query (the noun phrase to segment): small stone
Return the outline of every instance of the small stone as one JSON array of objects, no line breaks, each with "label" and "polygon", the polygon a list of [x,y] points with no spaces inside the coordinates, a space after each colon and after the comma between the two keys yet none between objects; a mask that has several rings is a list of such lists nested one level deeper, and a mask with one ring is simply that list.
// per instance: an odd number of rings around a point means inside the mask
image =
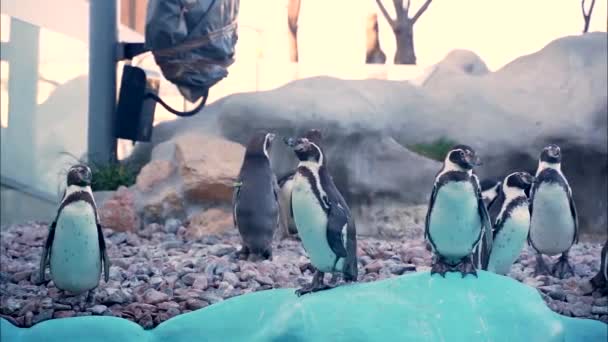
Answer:
[{"label": "small stone", "polygon": [[72,308],[71,305],[69,305],[58,303],[54,303],[53,306],[54,309],[57,310],[70,310]]},{"label": "small stone", "polygon": [[197,277],[193,283],[192,286],[194,289],[205,290],[208,286],[208,281],[206,277],[202,276],[203,277]]},{"label": "small stone", "polygon": [[103,305],[97,304],[99,305],[95,305],[87,310],[88,311],[95,315],[102,315],[107,309],[108,308],[104,305]]},{"label": "small stone", "polygon": [[211,255],[214,255],[220,257],[232,253],[236,251],[236,248],[230,245],[224,244],[217,244],[212,246],[208,249],[208,250]]},{"label": "small stone", "polygon": [[201,299],[202,299],[207,302],[213,304],[220,302],[224,299],[212,293],[204,293],[202,294],[201,295]]},{"label": "small stone", "polygon": [[3,304],[3,309],[5,309],[10,314],[18,311],[22,308],[24,303],[12,297],[9,297]]},{"label": "small stone", "polygon": [[148,289],[144,294],[144,299],[145,303],[150,304],[156,304],[162,302],[167,301],[169,297],[167,294],[153,289]]},{"label": "small stone", "polygon": [[391,273],[397,275],[401,275],[407,272],[415,272],[416,270],[416,266],[411,264],[397,264],[389,267],[390,274]]},{"label": "small stone", "polygon": [[203,300],[191,298],[186,301],[186,307],[191,310],[196,310],[201,309],[207,306],[209,306],[209,303]]},{"label": "small stone", "polygon": [[52,318],[54,313],[54,310],[50,309],[49,309],[41,311],[38,315],[33,316],[32,320],[32,324],[36,324],[43,321],[48,320]]},{"label": "small stone", "polygon": [[590,313],[591,315],[592,307],[590,306],[580,302],[579,302],[570,306],[570,310],[575,317],[587,317]]},{"label": "small stone", "polygon": [[256,278],[258,275],[258,273],[254,270],[246,270],[242,272],[241,271],[239,279],[240,278],[243,281],[248,281],[248,280]]},{"label": "small stone", "polygon": [[166,220],[164,225],[162,226],[162,230],[166,233],[168,233],[175,234],[182,225],[181,221],[177,219],[173,218],[170,218]]},{"label": "small stone", "polygon": [[24,321],[24,325],[27,327],[31,327],[34,315],[31,311],[28,311],[25,315]]},{"label": "small stone", "polygon": [[28,279],[32,274],[32,271],[23,271],[13,274],[12,279],[12,281],[15,283],[19,283],[20,281]]},{"label": "small stone", "polygon": [[154,322],[151,314],[149,313],[145,313],[138,321],[138,323],[145,329],[149,329],[153,327],[154,326]]},{"label": "small stone", "polygon": [[168,318],[174,317],[180,314],[179,304],[177,308],[169,308],[166,312]]},{"label": "small stone", "polygon": [[167,310],[172,309],[179,308],[179,304],[175,303],[177,302],[170,301],[166,301],[168,302],[164,302],[157,304],[157,306],[159,309],[167,311]]},{"label": "small stone", "polygon": [[56,318],[63,318],[74,317],[76,314],[77,313],[71,310],[67,310],[65,311],[55,311],[53,317]]},{"label": "small stone", "polygon": [[239,278],[232,272],[225,272],[223,275],[223,280],[232,286],[236,286],[239,282]]},{"label": "small stone", "polygon": [[594,304],[595,306],[599,306],[608,307],[608,298],[607,296],[603,296],[603,297],[596,298],[594,301]]},{"label": "small stone", "polygon": [[106,288],[106,292],[108,295],[102,302],[102,303],[107,305],[118,304],[123,304],[129,301],[130,300],[130,296],[120,289],[110,288]]},{"label": "small stone", "polygon": [[256,281],[262,285],[267,285],[271,286],[274,285],[274,282],[270,277],[258,274],[255,279]]},{"label": "small stone", "polygon": [[383,262],[380,260],[374,260],[374,261],[366,265],[364,268],[365,269],[367,273],[378,273],[383,266]]},{"label": "small stone", "polygon": [[592,306],[591,309],[591,313],[597,315],[608,315],[608,307],[604,306]]},{"label": "small stone", "polygon": [[162,242],[160,247],[163,249],[167,250],[181,247],[184,244],[180,241],[176,240],[172,240],[168,241]]}]

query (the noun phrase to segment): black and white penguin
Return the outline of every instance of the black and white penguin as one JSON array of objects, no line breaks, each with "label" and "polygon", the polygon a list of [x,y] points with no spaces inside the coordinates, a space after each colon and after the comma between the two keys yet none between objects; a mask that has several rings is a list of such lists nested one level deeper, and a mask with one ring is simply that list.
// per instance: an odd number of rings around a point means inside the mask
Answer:
[{"label": "black and white penguin", "polygon": [[98,285],[103,263],[104,280],[108,283],[110,263],[107,254],[105,242],[90,184],[91,184],[92,174],[88,166],[79,164],[71,167],[67,175],[67,186],[55,218],[51,224],[41,257],[39,275],[39,281],[44,283],[46,266],[50,263],[50,275],[56,287],[74,294],[80,294],[95,289]]},{"label": "black and white penguin", "polygon": [[568,261],[568,252],[572,245],[578,241],[578,222],[576,208],[572,196],[572,191],[566,179],[561,170],[561,151],[557,145],[551,144],[544,148],[541,153],[535,181],[531,189],[530,200],[531,223],[528,240],[533,249],[537,252],[536,274],[545,274],[549,272],[542,255],[552,256],[561,254],[558,262],[554,265],[553,274],[561,278],[574,272]]},{"label": "black and white penguin", "polygon": [[269,154],[275,134],[263,132],[257,132],[250,140],[247,146],[244,158],[233,194],[233,215],[234,223],[242,237],[243,247],[238,253],[240,259],[248,259],[252,253],[255,258],[272,259],[272,242],[274,233],[279,223],[278,183],[271,167]]},{"label": "black and white penguin", "polygon": [[356,230],[355,223],[347,203],[336,187],[327,169],[327,162],[321,147],[315,139],[311,140],[305,137],[297,138],[286,139],[286,144],[292,147],[299,161],[293,182],[291,206],[298,233],[303,245],[309,256],[312,265],[316,270],[311,284],[295,291],[298,296],[308,293],[324,290],[332,287],[324,284],[324,273],[341,274],[346,282],[357,281]]},{"label": "black and white penguin", "polygon": [[601,251],[600,269],[596,275],[590,280],[591,284],[594,289],[600,289],[604,292],[608,292],[608,241],[607,239]]},{"label": "black and white penguin", "polygon": [[[491,226],[485,204],[483,202],[479,180],[473,172],[473,168],[481,163],[473,149],[466,145],[456,145],[447,154],[442,168],[436,176],[425,221],[425,237],[430,242],[435,256],[430,274],[438,273],[443,276],[449,271],[459,271],[464,278],[468,273],[476,276],[476,267],[471,257],[473,250],[479,242],[484,231],[491,231]],[[487,243],[487,251],[491,251],[491,234],[487,234],[489,239]]]},{"label": "black and white penguin", "polygon": [[482,197],[487,208],[489,209],[497,198],[500,190],[501,182],[497,180],[493,179],[483,179],[480,183],[482,193]]},{"label": "black and white penguin", "polygon": [[531,186],[534,180],[533,176],[526,172],[514,172],[505,177],[500,190],[503,199],[500,211],[495,221],[493,233],[493,241],[492,248],[487,265],[487,270],[498,274],[505,275],[509,273],[511,266],[519,256],[526,242],[529,230],[530,220],[529,204],[526,192]]},{"label": "black and white penguin", "polygon": [[[294,177],[296,173],[296,170],[289,172],[280,178],[279,177],[278,184],[280,189],[279,198],[279,202],[281,206],[282,231],[284,236],[297,236],[297,228],[293,219],[293,214],[291,211],[291,194],[294,182]],[[322,135],[321,131],[318,129],[309,129],[304,135],[304,137],[320,146]]]}]

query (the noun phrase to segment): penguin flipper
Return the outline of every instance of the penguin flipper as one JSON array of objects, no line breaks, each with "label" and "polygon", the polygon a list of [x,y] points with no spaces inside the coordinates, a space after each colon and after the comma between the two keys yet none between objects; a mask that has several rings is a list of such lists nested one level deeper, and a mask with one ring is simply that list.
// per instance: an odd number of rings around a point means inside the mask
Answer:
[{"label": "penguin flipper", "polygon": [[105,282],[109,282],[109,271],[111,264],[108,257],[106,248],[105,239],[103,235],[102,227],[101,227],[100,223],[97,223],[98,239],[101,257],[103,263],[104,273],[104,278]]},{"label": "penguin flipper", "polygon": [[347,252],[345,246],[345,236],[347,233],[347,227],[349,223],[348,216],[345,210],[338,204],[331,203],[328,211],[327,234],[327,240],[330,247],[337,257],[343,258],[347,256]]},{"label": "penguin flipper", "polygon": [[578,219],[577,210],[574,202],[573,199],[572,193],[570,188],[568,188],[569,192],[568,197],[569,199],[570,209],[574,224],[574,228],[575,232],[574,233],[573,244],[578,243],[579,230],[578,227]]},{"label": "penguin flipper", "polygon": [[42,253],[40,262],[39,275],[39,281],[42,282],[44,281],[45,270],[47,265],[54,238],[55,231],[56,225],[56,221],[53,221],[49,227],[49,231]]},{"label": "penguin flipper", "polygon": [[432,191],[429,201],[429,204],[425,220],[425,229],[424,236],[426,240],[430,243],[433,249],[435,248],[435,247],[429,232],[430,230],[430,219],[433,207],[436,199],[438,188],[437,182],[435,182]]},{"label": "penguin flipper", "polygon": [[483,270],[487,265],[492,248],[493,238],[493,229],[489,214],[486,207],[485,203],[483,202],[483,198],[480,184],[477,176],[474,173],[472,176],[472,181],[477,197],[477,201],[478,209],[482,226],[482,232],[479,239],[483,239],[482,247],[480,250],[480,260]]},{"label": "penguin flipper", "polygon": [[236,214],[238,203],[240,192],[241,183],[237,183],[234,187],[233,195],[232,199],[233,213],[233,217],[234,227],[238,227],[237,215]]}]

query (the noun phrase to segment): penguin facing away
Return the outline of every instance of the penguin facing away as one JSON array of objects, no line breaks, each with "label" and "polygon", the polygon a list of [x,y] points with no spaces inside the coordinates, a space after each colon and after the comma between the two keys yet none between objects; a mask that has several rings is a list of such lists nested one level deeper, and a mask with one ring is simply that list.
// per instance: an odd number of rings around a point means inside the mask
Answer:
[{"label": "penguin facing away", "polygon": [[[282,177],[278,181],[278,183],[280,190],[279,202],[281,207],[282,231],[284,236],[297,236],[297,228],[293,219],[293,214],[291,211],[291,192],[292,192],[294,177],[297,171],[293,170]],[[320,146],[320,144],[322,137],[320,130],[316,129],[309,129],[304,135],[304,137]]]},{"label": "penguin facing away", "polygon": [[278,184],[274,173],[271,168],[269,154],[275,134],[263,132],[258,132],[250,140],[247,146],[244,158],[233,194],[233,220],[242,238],[243,248],[237,253],[240,259],[249,259],[252,253],[254,258],[272,259],[272,243],[274,232],[279,223]]},{"label": "penguin facing away", "polygon": [[79,164],[71,167],[67,175],[67,187],[55,218],[51,224],[41,257],[39,275],[39,281],[44,282],[46,265],[50,263],[50,271],[51,277],[57,288],[74,294],[78,294],[95,289],[98,285],[103,263],[104,280],[108,283],[110,263],[107,254],[105,241],[99,220],[96,206],[90,186],[92,174],[88,166]]},{"label": "penguin facing away", "polygon": [[608,292],[608,239],[607,239],[601,251],[600,269],[596,275],[590,280],[591,284],[594,289],[602,289],[604,293]]},{"label": "penguin facing away", "polygon": [[479,182],[477,177],[473,172],[473,168],[481,163],[474,150],[466,145],[456,145],[447,154],[442,168],[436,176],[425,221],[425,237],[430,243],[435,256],[430,275],[437,273],[444,277],[447,271],[459,271],[464,278],[468,273],[476,276],[476,268],[471,257],[474,249],[479,242],[484,231],[488,232],[486,241],[488,254],[491,250],[491,225],[485,205],[483,201]]},{"label": "penguin facing away", "polygon": [[480,185],[483,199],[487,209],[491,207],[497,198],[500,192],[501,182],[493,179],[485,179],[480,182]]},{"label": "penguin facing away", "polygon": [[526,242],[530,224],[530,219],[529,204],[526,192],[531,186],[534,180],[533,176],[526,172],[514,172],[505,177],[500,190],[504,199],[500,211],[494,225],[492,250],[487,263],[487,270],[498,274],[505,275],[509,273],[512,264],[518,257]]},{"label": "penguin facing away", "polygon": [[356,230],[355,223],[347,203],[336,187],[327,168],[327,162],[322,149],[317,141],[303,137],[286,139],[287,146],[292,147],[299,161],[294,178],[291,203],[293,215],[297,228],[298,234],[314,268],[315,272],[312,283],[295,291],[298,296],[309,293],[332,288],[324,283],[324,273],[341,274],[346,282],[357,281]]},{"label": "penguin facing away", "polygon": [[540,155],[538,168],[536,174],[536,179],[530,191],[530,201],[531,223],[528,238],[528,242],[537,253],[536,274],[548,274],[549,270],[544,261],[542,255],[552,256],[562,254],[553,268],[553,274],[561,279],[569,274],[573,274],[573,270],[568,261],[568,254],[570,247],[578,241],[578,221],[576,208],[572,196],[572,191],[566,179],[561,170],[561,149],[556,145],[552,144],[545,147]]}]

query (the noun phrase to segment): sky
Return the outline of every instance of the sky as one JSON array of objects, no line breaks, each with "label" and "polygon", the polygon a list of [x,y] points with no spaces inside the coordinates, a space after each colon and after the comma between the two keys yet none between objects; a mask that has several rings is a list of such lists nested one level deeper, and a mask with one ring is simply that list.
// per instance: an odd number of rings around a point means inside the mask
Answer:
[{"label": "sky", "polygon": [[[495,70],[516,58],[539,50],[551,41],[560,37],[580,34],[584,25],[579,0],[434,0],[415,26],[415,46],[419,64],[429,65],[437,62],[453,49],[466,49],[474,51],[484,60],[490,69]],[[302,0],[299,29],[300,59],[302,63],[325,63],[330,65],[361,64],[365,54],[365,15],[375,10],[379,15],[381,45],[391,64],[395,46],[394,37],[382,15],[378,12],[375,0]],[[287,58],[286,0],[241,0],[239,23],[242,28],[239,50],[255,51],[262,50],[265,58],[283,60]],[[589,31],[607,31],[607,0],[596,0]],[[412,0],[410,13],[414,13],[423,4],[424,0]],[[382,0],[389,12],[394,15],[392,0]]]}]

